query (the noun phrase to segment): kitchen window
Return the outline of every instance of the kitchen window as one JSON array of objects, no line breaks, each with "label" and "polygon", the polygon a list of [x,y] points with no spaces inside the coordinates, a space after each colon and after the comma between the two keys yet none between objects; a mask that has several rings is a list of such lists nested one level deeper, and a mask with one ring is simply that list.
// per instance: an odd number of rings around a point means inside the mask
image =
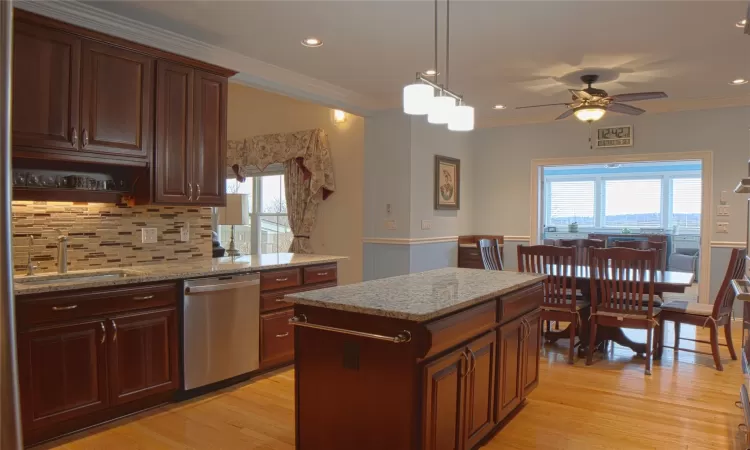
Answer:
[{"label": "kitchen window", "polygon": [[[263,173],[248,177],[244,183],[240,183],[235,179],[227,179],[226,184],[228,194],[240,194],[249,196],[250,216],[250,225],[235,226],[235,245],[242,254],[263,254],[270,253],[287,252],[293,239],[293,234],[289,226],[287,212],[283,169],[279,164],[279,168],[271,167],[266,169]],[[215,225],[220,242],[225,249],[229,247],[231,226],[221,225]]]}]

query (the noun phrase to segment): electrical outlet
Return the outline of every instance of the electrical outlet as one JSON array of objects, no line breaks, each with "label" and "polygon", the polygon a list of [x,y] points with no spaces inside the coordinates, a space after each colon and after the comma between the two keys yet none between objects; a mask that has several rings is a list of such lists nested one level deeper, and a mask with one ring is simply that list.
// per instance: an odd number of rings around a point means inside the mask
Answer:
[{"label": "electrical outlet", "polygon": [[396,230],[397,228],[396,221],[394,220],[385,220],[385,228],[388,230]]},{"label": "electrical outlet", "polygon": [[717,222],[716,225],[716,232],[719,233],[728,233],[728,227],[729,223],[727,222]]},{"label": "electrical outlet", "polygon": [[142,243],[157,243],[157,229],[155,228],[142,228]]},{"label": "electrical outlet", "polygon": [[424,230],[430,230],[432,225],[432,224],[431,220],[422,220],[421,223],[421,229]]},{"label": "electrical outlet", "polygon": [[725,217],[730,215],[729,210],[729,205],[725,204],[722,204],[717,206],[717,216],[723,216]]},{"label": "electrical outlet", "polygon": [[183,227],[180,228],[180,238],[181,242],[188,242],[190,239],[190,229],[189,224],[186,223]]}]

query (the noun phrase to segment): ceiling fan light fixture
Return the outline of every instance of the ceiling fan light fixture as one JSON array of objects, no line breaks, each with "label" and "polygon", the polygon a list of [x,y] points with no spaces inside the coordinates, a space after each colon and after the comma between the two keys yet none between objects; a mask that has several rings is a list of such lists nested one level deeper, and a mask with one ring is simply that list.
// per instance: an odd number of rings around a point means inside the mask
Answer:
[{"label": "ceiling fan light fixture", "polygon": [[606,112],[605,108],[598,106],[583,106],[575,109],[574,114],[578,119],[582,121],[591,123],[600,120],[604,116]]},{"label": "ceiling fan light fixture", "polygon": [[426,84],[417,82],[404,87],[403,92],[403,107],[404,113],[411,115],[427,115],[431,108],[434,95],[434,88]]},{"label": "ceiling fan light fixture", "polygon": [[453,108],[448,123],[448,129],[452,131],[472,131],[474,128],[474,109],[473,107],[461,104]]},{"label": "ceiling fan light fixture", "polygon": [[444,95],[435,96],[430,103],[430,108],[428,114],[428,122],[434,124],[447,124],[449,121],[453,112],[456,107],[456,99],[452,97]]}]

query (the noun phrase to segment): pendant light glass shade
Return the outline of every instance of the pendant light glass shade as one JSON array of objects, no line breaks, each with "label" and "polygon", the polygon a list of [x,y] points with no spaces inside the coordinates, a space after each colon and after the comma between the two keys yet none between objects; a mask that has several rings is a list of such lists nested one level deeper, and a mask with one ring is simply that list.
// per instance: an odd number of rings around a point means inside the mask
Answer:
[{"label": "pendant light glass shade", "polygon": [[474,108],[466,105],[460,105],[453,108],[448,124],[448,129],[452,131],[470,131],[474,129]]},{"label": "pendant light glass shade", "polygon": [[597,106],[587,106],[585,107],[580,107],[575,110],[574,114],[579,120],[591,123],[600,119],[603,117],[606,111],[604,108]]},{"label": "pendant light glass shade", "polygon": [[428,122],[434,124],[447,124],[449,121],[454,109],[456,108],[456,99],[449,96],[435,96],[431,103],[428,115]]},{"label": "pendant light glass shade", "polygon": [[426,84],[420,83],[416,83],[405,86],[403,90],[403,105],[404,113],[412,115],[425,115],[430,111],[434,97],[434,88]]}]

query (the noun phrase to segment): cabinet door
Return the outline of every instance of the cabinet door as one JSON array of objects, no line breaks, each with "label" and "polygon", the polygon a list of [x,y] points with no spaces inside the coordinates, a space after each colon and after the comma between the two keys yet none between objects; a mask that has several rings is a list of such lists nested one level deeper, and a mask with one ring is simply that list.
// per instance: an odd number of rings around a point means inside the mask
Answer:
[{"label": "cabinet door", "polygon": [[514,409],[520,404],[522,397],[522,384],[521,380],[523,336],[525,329],[521,318],[500,327],[498,331],[498,346],[499,354],[498,358],[497,393],[495,423],[499,423]]},{"label": "cabinet door", "polygon": [[289,309],[283,311],[260,315],[260,363],[262,368],[265,368],[285,363],[290,362],[294,359],[294,327],[289,324],[289,319],[294,315],[293,310]]},{"label": "cabinet door", "polygon": [[158,203],[189,203],[192,199],[190,186],[192,169],[193,138],[193,81],[194,71],[188,67],[159,60],[157,67],[156,137],[156,146],[154,166],[154,201]]},{"label": "cabinet door", "polygon": [[226,206],[226,150],[227,78],[199,71],[195,71],[195,90],[194,99],[195,103],[194,128],[195,137],[193,151],[193,182],[195,189],[194,202],[209,206]]},{"label": "cabinet door", "polygon": [[539,373],[539,366],[541,347],[541,312],[538,310],[525,316],[527,331],[522,354],[523,362],[523,392],[522,397],[525,398],[538,385]]},{"label": "cabinet door", "polygon": [[424,369],[424,389],[423,399],[424,403],[423,418],[423,450],[462,450],[463,405],[465,392],[465,374],[468,369],[468,355],[463,349],[449,354],[426,365]]},{"label": "cabinet door", "polygon": [[154,394],[179,388],[178,343],[176,312],[174,308],[141,313],[116,317],[109,320],[110,332],[110,358],[109,369],[111,400],[113,404],[120,404]]},{"label": "cabinet door", "polygon": [[493,331],[475,340],[468,345],[471,357],[468,373],[466,379],[465,411],[466,441],[464,448],[469,449],[473,448],[491,431],[495,424],[494,419],[494,410],[496,377],[497,333]]},{"label": "cabinet door", "polygon": [[106,333],[104,322],[98,321],[30,330],[19,334],[18,357],[23,423],[26,430],[33,429],[87,414],[104,408],[108,405],[106,362]]},{"label": "cabinet door", "polygon": [[57,149],[77,151],[78,145],[75,136],[79,136],[78,121],[81,41],[76,36],[16,20],[14,32],[12,120],[13,145],[41,149]]},{"label": "cabinet door", "polygon": [[82,151],[113,155],[145,158],[152,148],[151,139],[152,134],[151,129],[154,58],[148,56],[93,41],[84,40],[82,48],[82,90],[80,147]]}]

